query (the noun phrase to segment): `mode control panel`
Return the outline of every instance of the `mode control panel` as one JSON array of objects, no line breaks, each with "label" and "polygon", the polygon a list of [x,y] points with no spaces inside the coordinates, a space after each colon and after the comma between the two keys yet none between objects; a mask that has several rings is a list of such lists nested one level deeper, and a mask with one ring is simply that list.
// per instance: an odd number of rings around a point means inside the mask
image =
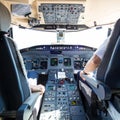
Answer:
[{"label": "mode control panel", "polygon": [[45,94],[43,99],[43,103],[41,109],[40,120],[81,120],[79,119],[85,120],[85,116],[84,109],[82,104],[81,97],[78,90],[77,84],[74,78],[73,70],[72,69],[68,69],[63,71],[55,70],[50,70],[49,72],[48,81],[46,85],[46,89]]}]

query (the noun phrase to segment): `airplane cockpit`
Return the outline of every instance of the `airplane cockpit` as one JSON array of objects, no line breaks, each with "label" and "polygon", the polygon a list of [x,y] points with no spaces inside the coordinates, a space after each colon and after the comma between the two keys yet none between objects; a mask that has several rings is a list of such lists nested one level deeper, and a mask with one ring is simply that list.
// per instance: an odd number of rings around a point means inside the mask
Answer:
[{"label": "airplane cockpit", "polygon": [[[119,16],[120,12],[119,7],[119,0],[112,1],[106,0],[91,1],[89,0],[0,0],[0,120],[119,120],[120,116],[120,79],[119,75],[120,67],[119,59],[120,37],[120,21]],[[104,56],[98,68],[90,74],[84,74],[85,81],[80,77],[80,73],[95,53],[95,52],[104,41],[105,39],[109,39]],[[39,91],[32,92],[29,84],[36,86],[41,84],[41,85],[45,86],[45,91],[42,95]]]},{"label": "airplane cockpit", "polygon": [[[41,111],[41,120],[45,118],[46,119],[67,119],[69,120],[71,116],[73,120],[78,120],[81,116],[81,119],[85,119],[85,115],[83,107],[81,101],[82,101],[80,95],[79,96],[78,84],[75,78],[78,70],[82,69],[92,54],[93,54],[94,50],[93,48],[84,46],[76,45],[48,45],[46,46],[38,46],[30,49],[26,51],[26,49],[22,50],[22,55],[24,59],[25,65],[27,69],[29,78],[34,77],[38,78],[37,82],[45,84],[46,88],[46,91],[44,95]],[[84,53],[89,53],[89,55],[85,55]]]}]

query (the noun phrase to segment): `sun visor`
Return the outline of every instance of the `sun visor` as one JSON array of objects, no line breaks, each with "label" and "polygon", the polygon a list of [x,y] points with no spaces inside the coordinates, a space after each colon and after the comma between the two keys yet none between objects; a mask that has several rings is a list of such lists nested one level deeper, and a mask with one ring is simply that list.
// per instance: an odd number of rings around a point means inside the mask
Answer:
[{"label": "sun visor", "polygon": [[30,5],[26,4],[12,4],[11,6],[11,10],[13,15],[22,16],[26,16],[30,14],[31,14],[31,9]]}]

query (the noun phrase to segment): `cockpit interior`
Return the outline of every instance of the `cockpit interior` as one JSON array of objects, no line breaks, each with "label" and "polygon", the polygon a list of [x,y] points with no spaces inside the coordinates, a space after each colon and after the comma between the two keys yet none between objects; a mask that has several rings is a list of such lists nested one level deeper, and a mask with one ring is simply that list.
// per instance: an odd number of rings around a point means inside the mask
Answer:
[{"label": "cockpit interior", "polygon": [[[120,118],[120,75],[119,77],[120,69],[119,57],[120,51],[120,21],[119,17],[120,13],[119,0],[79,0],[0,0],[0,120],[119,120]],[[89,61],[104,39],[109,39],[103,59],[98,68],[89,75],[84,73],[85,81],[80,78],[80,73]],[[42,95],[39,91],[32,92],[29,84],[35,85],[35,86],[40,84],[45,86],[45,91]],[[90,30],[99,31],[97,35],[95,31],[92,35]],[[101,31],[105,27],[104,36]],[[34,34],[34,32],[38,32],[38,36]],[[30,45],[30,43],[31,35],[33,37]],[[23,32],[17,30],[22,28]],[[27,29],[31,32],[27,34]],[[39,42],[35,44],[37,38]],[[53,39],[54,39],[54,42],[49,40]],[[54,34],[55,37],[50,37]],[[94,36],[95,40],[91,37]],[[29,39],[25,38],[29,36]],[[86,40],[83,38],[86,37]]]}]

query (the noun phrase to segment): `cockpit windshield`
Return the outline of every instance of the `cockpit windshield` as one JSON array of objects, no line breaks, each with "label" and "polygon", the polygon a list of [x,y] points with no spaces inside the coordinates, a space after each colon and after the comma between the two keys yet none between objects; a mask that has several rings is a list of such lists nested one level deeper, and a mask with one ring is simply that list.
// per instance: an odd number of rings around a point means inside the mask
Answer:
[{"label": "cockpit windshield", "polygon": [[95,27],[93,28],[81,31],[71,32],[65,32],[63,38],[61,39],[57,38],[59,37],[57,31],[56,32],[46,31],[40,31],[25,29],[21,29],[15,26],[13,27],[14,35],[14,39],[18,45],[19,50],[20,49],[37,45],[48,45],[57,44],[61,44],[76,45],[74,44],[84,45],[96,48],[107,38],[108,32],[108,27],[103,27],[105,26],[98,28]]}]

